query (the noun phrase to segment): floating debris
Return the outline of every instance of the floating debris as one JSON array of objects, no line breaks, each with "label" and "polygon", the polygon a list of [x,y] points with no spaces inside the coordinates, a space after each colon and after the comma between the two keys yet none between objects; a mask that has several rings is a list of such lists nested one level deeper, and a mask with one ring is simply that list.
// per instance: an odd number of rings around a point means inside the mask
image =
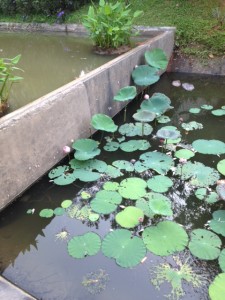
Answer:
[{"label": "floating debris", "polygon": [[94,294],[98,294],[105,290],[107,282],[109,281],[109,276],[105,271],[105,270],[100,269],[96,272],[92,272],[83,277],[82,285],[87,289],[89,293]]},{"label": "floating debris", "polygon": [[194,85],[189,83],[182,83],[182,87],[187,91],[191,91],[194,90]]},{"label": "floating debris", "polygon": [[181,85],[181,84],[180,80],[176,80],[172,82],[172,85],[175,87],[180,87]]}]

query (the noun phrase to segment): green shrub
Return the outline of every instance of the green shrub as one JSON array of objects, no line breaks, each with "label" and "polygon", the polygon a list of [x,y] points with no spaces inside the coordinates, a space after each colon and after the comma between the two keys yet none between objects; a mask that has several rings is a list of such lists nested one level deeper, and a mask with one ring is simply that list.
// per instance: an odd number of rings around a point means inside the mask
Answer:
[{"label": "green shrub", "polygon": [[16,11],[16,0],[1,0],[0,3],[0,12],[6,15],[11,15],[15,13]]},{"label": "green shrub", "polygon": [[127,5],[123,2],[119,2],[113,3],[102,0],[99,1],[99,5],[97,8],[94,4],[89,7],[88,14],[84,16],[83,20],[83,24],[87,29],[89,31],[90,35],[96,46],[104,49],[113,48],[117,48],[122,45],[130,45],[130,38],[132,34],[132,27],[134,19],[139,16],[143,12],[137,11],[133,14],[129,8],[129,5]]}]

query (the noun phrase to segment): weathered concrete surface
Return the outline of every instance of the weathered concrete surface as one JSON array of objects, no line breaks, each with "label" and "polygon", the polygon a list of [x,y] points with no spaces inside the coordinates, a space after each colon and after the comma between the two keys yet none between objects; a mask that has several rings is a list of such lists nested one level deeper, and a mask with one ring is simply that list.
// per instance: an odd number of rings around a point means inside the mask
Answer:
[{"label": "weathered concrete surface", "polygon": [[28,294],[11,283],[2,277],[0,275],[0,299],[3,300],[34,300],[37,298],[34,298]]},{"label": "weathered concrete surface", "polygon": [[144,62],[144,52],[149,49],[156,48],[163,48],[169,58],[173,51],[174,37],[174,31],[167,31],[151,39],[132,50],[124,54],[91,72],[81,78],[74,81],[20,109],[0,119],[0,181],[1,185],[0,194],[0,209],[2,209],[27,188],[62,159],[64,155],[62,151],[63,145],[71,145],[71,139],[76,139],[90,136],[89,126],[91,118],[95,113],[103,113],[113,116],[122,109],[123,103],[112,101],[113,97],[119,89],[128,85],[131,83],[131,73],[135,66]]}]

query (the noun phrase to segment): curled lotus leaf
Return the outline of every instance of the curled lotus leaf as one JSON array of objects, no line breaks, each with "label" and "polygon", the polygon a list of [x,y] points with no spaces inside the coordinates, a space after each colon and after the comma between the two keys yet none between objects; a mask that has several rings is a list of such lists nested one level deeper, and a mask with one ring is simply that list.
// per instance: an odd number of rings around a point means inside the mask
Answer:
[{"label": "curled lotus leaf", "polygon": [[195,150],[196,151],[202,154],[212,154],[216,155],[225,154],[225,143],[221,141],[217,140],[213,140],[197,139],[199,140],[195,140],[192,144],[192,146]]},{"label": "curled lotus leaf", "polygon": [[220,254],[219,259],[219,263],[220,267],[225,274],[225,249],[223,249]]},{"label": "curled lotus leaf", "polygon": [[217,110],[212,110],[211,113],[216,116],[224,116],[225,114],[225,110],[223,109],[215,109]]},{"label": "curled lotus leaf", "polygon": [[118,101],[126,101],[131,100],[135,98],[137,94],[137,91],[135,86],[126,86],[128,87],[121,88],[118,92],[114,97],[113,100]]},{"label": "curled lotus leaf", "polygon": [[[181,138],[179,137],[177,138],[169,138],[165,139],[164,144],[168,145],[169,144],[175,144],[180,142],[181,140]],[[173,126],[165,126],[160,129],[171,131],[175,131],[177,134],[177,135],[181,136],[181,134],[179,130],[178,131],[177,127]]]},{"label": "curled lotus leaf", "polygon": [[129,141],[121,143],[120,146],[121,150],[125,151],[126,152],[133,152],[139,150],[145,150],[149,149],[150,145],[151,146],[149,142],[146,140],[129,140]]},{"label": "curled lotus leaf", "polygon": [[120,194],[123,198],[132,200],[136,200],[142,197],[146,194],[146,190],[147,184],[143,179],[136,177],[131,177],[133,178],[128,178],[121,181],[119,188],[119,190],[118,190]]},{"label": "curled lotus leaf", "polygon": [[134,170],[134,166],[131,162],[124,160],[116,160],[118,161],[114,161],[112,164],[112,165],[121,170],[124,170],[128,172],[133,172]]},{"label": "curled lotus leaf", "polygon": [[160,152],[146,152],[140,156],[140,160],[143,165],[144,166],[150,169],[152,169],[159,173],[159,174],[164,175],[169,171],[172,166],[174,166],[174,162],[172,158],[165,154]]},{"label": "curled lotus leaf", "polygon": [[149,66],[147,65],[141,65],[139,66],[133,70],[132,75],[133,80],[136,85],[143,86],[147,86],[156,83],[159,79],[160,78],[158,74],[157,73],[157,69]]},{"label": "curled lotus leaf", "polygon": [[182,180],[187,180],[189,179],[190,184],[197,187],[207,187],[216,183],[220,177],[219,173],[214,169],[206,166],[203,164],[199,162],[188,162],[185,164],[179,164],[176,169],[175,174],[180,176]]},{"label": "curled lotus leaf", "polygon": [[197,114],[201,112],[201,109],[199,108],[191,108],[190,107],[189,112],[193,114]]},{"label": "curled lotus leaf", "polygon": [[173,182],[169,177],[161,175],[156,175],[148,180],[147,183],[148,187],[155,192],[162,193],[167,192],[169,188],[173,186]]},{"label": "curled lotus leaf", "polygon": [[156,48],[145,52],[145,59],[146,61],[149,65],[158,69],[166,69],[168,62],[167,56],[163,50],[159,48]]},{"label": "curled lotus leaf", "polygon": [[167,140],[167,139],[171,139],[174,140],[180,137],[180,132],[176,130],[163,129],[163,128],[159,130],[158,130],[156,134],[157,137]]},{"label": "curled lotus leaf", "polygon": [[156,114],[156,116],[159,116],[166,112],[168,110],[172,108],[172,106],[170,106],[171,102],[171,100],[165,95],[161,93],[154,93],[152,97],[146,100],[144,100],[141,104],[141,110],[145,110],[150,111]]},{"label": "curled lotus leaf", "polygon": [[102,242],[102,251],[105,256],[110,258],[114,258],[119,266],[126,268],[131,268],[139,264],[146,255],[146,248],[141,238],[136,236],[132,236],[132,234],[129,230],[125,229],[118,229],[113,231],[106,235]]},{"label": "curled lotus leaf", "polygon": [[199,200],[203,200],[208,203],[214,203],[218,201],[219,200],[219,196],[216,192],[210,191],[209,192],[207,188],[199,188],[195,191],[195,195]]},{"label": "curled lotus leaf", "polygon": [[100,249],[101,245],[101,240],[99,236],[95,233],[91,232],[89,232],[83,235],[73,237],[68,243],[67,247],[69,255],[73,257],[74,258],[79,258],[77,259],[83,258],[87,256],[92,256],[96,254],[97,254]]},{"label": "curled lotus leaf", "polygon": [[148,124],[144,124],[144,127],[141,122],[138,122],[134,123],[126,123],[120,126],[119,129],[120,134],[124,135],[128,137],[139,136],[146,135],[146,136],[151,134],[153,130],[153,128],[152,126]]},{"label": "curled lotus leaf", "polygon": [[137,226],[143,221],[144,215],[143,211],[139,208],[132,206],[128,206],[122,211],[117,214],[115,218],[116,222],[122,227],[127,228],[133,228]]},{"label": "curled lotus leaf", "polygon": [[192,151],[188,149],[179,149],[181,150],[177,150],[174,155],[176,155],[174,156],[180,159],[182,158],[185,159],[189,159],[195,155],[196,154]]},{"label": "curled lotus leaf", "polygon": [[223,175],[225,175],[225,159],[221,160],[220,160],[217,165],[217,170]]},{"label": "curled lotus leaf", "polygon": [[222,274],[217,275],[214,280],[210,285],[209,288],[209,295],[211,300],[224,300],[225,290],[225,273],[220,273]]},{"label": "curled lotus leaf", "polygon": [[213,213],[213,219],[208,222],[211,229],[212,230],[217,233],[220,234],[225,237],[225,210],[218,210]]},{"label": "curled lotus leaf", "polygon": [[94,199],[90,202],[90,205],[93,211],[99,213],[105,214],[109,214],[114,211],[115,211],[118,205],[122,202],[122,198],[120,194],[118,192],[114,191],[109,191],[104,190],[97,192]]},{"label": "curled lotus leaf", "polygon": [[104,114],[96,114],[92,117],[91,124],[96,130],[101,130],[109,132],[114,132],[116,131],[118,127],[110,117]]},{"label": "curled lotus leaf", "polygon": [[196,229],[191,232],[191,234],[190,241],[188,246],[191,253],[195,256],[201,259],[206,260],[212,260],[217,259],[220,253],[220,248],[222,243],[220,239],[217,235],[210,231],[203,229]]},{"label": "curled lotus leaf", "polygon": [[207,110],[211,110],[214,108],[212,107],[214,106],[205,104],[200,106],[202,107],[200,108]]},{"label": "curled lotus leaf", "polygon": [[225,183],[223,184],[219,184],[217,185],[216,190],[219,196],[222,200],[225,200]]},{"label": "curled lotus leaf", "polygon": [[155,226],[151,226],[144,229],[142,236],[143,240],[148,250],[152,252],[157,255],[163,256],[167,256],[172,254],[178,251],[184,250],[187,245],[188,241],[188,237],[186,232],[180,225],[174,222],[170,221],[162,221]]},{"label": "curled lotus leaf", "polygon": [[203,129],[203,125],[202,124],[195,121],[192,121],[188,123],[182,123],[181,125],[184,130],[189,131],[200,129]]},{"label": "curled lotus leaf", "polygon": [[143,122],[149,122],[153,121],[156,117],[155,113],[152,112],[147,110],[141,110],[139,111],[133,115],[133,118],[137,121],[145,123]]},{"label": "curled lotus leaf", "polygon": [[80,170],[81,169],[89,171],[96,170],[103,173],[107,168],[107,164],[103,161],[96,159],[91,159],[86,161],[82,161],[75,159],[71,159],[69,163],[71,167],[72,168],[78,170],[78,169]]}]

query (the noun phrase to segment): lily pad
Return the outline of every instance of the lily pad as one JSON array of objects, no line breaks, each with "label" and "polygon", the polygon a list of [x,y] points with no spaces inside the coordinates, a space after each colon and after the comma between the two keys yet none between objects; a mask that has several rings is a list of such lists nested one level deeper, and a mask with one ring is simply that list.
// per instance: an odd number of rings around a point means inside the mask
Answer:
[{"label": "lily pad", "polygon": [[54,215],[59,216],[63,215],[65,213],[65,209],[61,207],[58,207],[54,209]]},{"label": "lily pad", "polygon": [[146,61],[149,65],[158,69],[166,69],[168,62],[168,61],[167,57],[165,53],[162,49],[156,48],[145,52],[145,59]]},{"label": "lily pad", "polygon": [[189,159],[195,155],[196,154],[192,151],[188,149],[179,149],[181,150],[177,150],[174,155],[176,155],[174,156],[180,159],[181,158],[185,159]]},{"label": "lily pad", "polygon": [[157,172],[162,175],[165,175],[170,169],[174,164],[174,162],[172,158],[167,155],[163,153],[157,152],[146,152],[140,156],[140,160],[142,164],[143,165],[148,168],[151,169],[155,170]]},{"label": "lily pad", "polygon": [[225,237],[225,210],[218,210],[213,213],[213,219],[209,221],[209,227],[215,232],[219,234],[220,234]]},{"label": "lily pad", "polygon": [[220,253],[221,241],[219,237],[215,234],[210,231],[203,229],[196,229],[191,232],[191,239],[189,245],[189,249],[193,255],[201,259],[206,260],[212,260],[217,259]]},{"label": "lily pad", "polygon": [[169,177],[161,175],[157,175],[148,180],[147,183],[148,187],[155,192],[162,193],[167,192],[170,187],[172,187],[173,183],[173,182]]},{"label": "lily pad", "polygon": [[225,249],[223,249],[220,254],[219,259],[219,263],[220,267],[225,274]]},{"label": "lily pad", "polygon": [[157,255],[164,256],[170,255],[178,251],[184,250],[188,242],[188,238],[187,234],[183,228],[178,224],[174,222],[170,221],[163,221],[154,226],[146,227],[142,235],[144,243],[146,244],[147,249]]},{"label": "lily pad", "polygon": [[67,166],[58,166],[50,171],[48,175],[50,179],[53,179],[53,182],[58,185],[68,185],[72,183],[76,180],[76,177],[73,172],[71,172],[70,168]]},{"label": "lily pad", "polygon": [[114,97],[113,100],[118,101],[126,101],[131,100],[135,98],[137,94],[137,91],[135,86],[126,86],[128,87],[121,88],[118,92]]},{"label": "lily pad", "polygon": [[125,151],[126,152],[133,152],[139,150],[145,150],[149,149],[151,145],[150,144],[147,140],[129,140],[129,141],[121,143],[120,146],[121,150]]},{"label": "lily pad", "polygon": [[127,228],[133,228],[139,225],[142,221],[144,217],[144,215],[143,211],[139,208],[131,206],[128,206],[122,211],[117,214],[115,218],[116,222],[122,227]]},{"label": "lily pad", "polygon": [[223,175],[225,175],[225,159],[221,160],[220,160],[217,165],[217,170]]},{"label": "lily pad", "polygon": [[225,110],[223,109],[215,109],[217,110],[212,110],[211,113],[216,116],[224,116],[225,114]]},{"label": "lily pad", "polygon": [[189,131],[200,129],[203,129],[203,125],[202,124],[195,121],[192,121],[188,123],[182,123],[181,125],[184,130]]},{"label": "lily pad", "polygon": [[141,209],[144,213],[144,215],[145,215],[150,218],[154,217],[155,214],[152,212],[149,206],[149,201],[144,200],[146,199],[141,198],[137,200],[135,204],[135,206]]},{"label": "lily pad", "polygon": [[88,171],[86,170],[74,170],[74,176],[81,181],[86,182],[90,182],[98,180],[101,176],[101,174],[97,172]]},{"label": "lily pad", "polygon": [[99,219],[100,215],[96,213],[90,213],[89,215],[89,219],[91,222],[95,222]]},{"label": "lily pad", "polygon": [[110,176],[112,178],[116,178],[124,175],[123,174],[118,168],[117,168],[113,166],[109,165],[108,166],[106,172],[105,170],[106,175]]},{"label": "lily pad", "polygon": [[114,258],[117,264],[125,268],[131,268],[139,264],[146,254],[146,248],[143,242],[140,238],[136,236],[132,236],[132,234],[129,230],[123,229],[118,229],[106,235],[102,242],[102,251],[104,255],[110,258]]},{"label": "lily pad", "polygon": [[81,194],[81,198],[85,200],[86,200],[90,198],[91,198],[91,194],[85,191],[82,191]]},{"label": "lily pad", "polygon": [[124,160],[116,160],[118,161],[114,161],[112,164],[112,165],[121,170],[124,170],[128,172],[133,172],[134,170],[134,166],[131,162]]},{"label": "lily pad", "polygon": [[72,201],[70,200],[64,200],[63,202],[62,200],[61,207],[65,209],[71,206],[72,205]]},{"label": "lily pad", "polygon": [[119,184],[120,183],[116,182],[108,181],[109,182],[105,182],[103,186],[103,189],[107,191],[114,191],[118,190]]},{"label": "lily pad", "polygon": [[219,199],[219,197],[217,193],[215,192],[210,191],[210,192],[206,189],[208,188],[199,188],[195,191],[195,195],[199,200],[203,200],[208,203],[214,203],[218,201]]},{"label": "lily pad", "polygon": [[75,159],[71,159],[69,163],[71,167],[72,168],[78,170],[85,170],[90,171],[95,170],[102,173],[107,169],[107,165],[104,161],[96,159],[91,159],[86,161],[82,161]]},{"label": "lily pad", "polygon": [[54,215],[54,211],[51,209],[42,209],[39,214],[40,217],[49,218],[50,218]]},{"label": "lily pad", "polygon": [[107,142],[105,146],[102,148],[106,151],[113,152],[118,150],[120,146],[121,145],[117,142],[113,141],[109,142]]},{"label": "lily pad", "polygon": [[118,192],[114,191],[109,191],[104,190],[97,192],[94,199],[90,202],[90,207],[91,205],[92,210],[98,213],[106,214],[110,214],[111,212],[115,211],[119,203],[120,204],[122,202],[122,198],[120,194]]},{"label": "lily pad", "polygon": [[80,139],[76,141],[75,141],[72,146],[76,151],[75,150],[74,157],[78,160],[88,160],[100,154],[101,150],[99,149],[98,148],[98,142],[95,141],[91,139]]},{"label": "lily pad", "polygon": [[212,154],[217,155],[224,154],[225,152],[225,143],[221,141],[217,140],[213,140],[197,139],[199,140],[195,140],[192,144],[192,147],[198,152],[204,154]]},{"label": "lily pad", "polygon": [[163,129],[163,128],[159,130],[158,130],[156,134],[157,137],[167,140],[167,139],[171,139],[174,140],[180,137],[180,132],[176,130]]},{"label": "lily pad", "polygon": [[149,205],[151,212],[155,215],[172,216],[173,214],[173,212],[171,208],[171,202],[169,198],[159,193],[149,192],[146,196],[149,200]]},{"label": "lily pad", "polygon": [[136,122],[135,124],[133,123],[126,123],[120,126],[119,129],[120,134],[124,135],[128,137],[138,136],[147,135],[147,136],[151,134],[153,130],[152,126],[148,124],[144,124],[144,126],[143,127],[142,123]]},{"label": "lily pad", "polygon": [[147,184],[143,179],[135,177],[131,177],[133,178],[128,178],[121,181],[119,188],[119,190],[118,190],[120,194],[123,198],[132,200],[136,200],[142,197],[146,194],[146,190]]},{"label": "lily pad", "polygon": [[91,232],[89,232],[83,235],[73,237],[68,243],[68,247],[67,245],[69,255],[75,258],[83,258],[87,256],[92,256],[96,254],[97,254],[100,249],[101,245],[101,240],[99,236],[95,233]]},{"label": "lily pad", "polygon": [[156,116],[159,116],[166,112],[168,110],[172,108],[172,106],[170,106],[171,102],[171,100],[165,95],[161,93],[154,93],[152,97],[146,100],[144,100],[141,104],[141,110],[145,110],[150,111],[156,114]]},{"label": "lily pad", "polygon": [[110,132],[114,132],[116,131],[118,127],[110,117],[104,114],[96,114],[92,117],[91,124],[96,130],[100,130]]},{"label": "lily pad", "polygon": [[225,290],[225,273],[223,273],[218,275],[217,275],[214,280],[210,285],[209,287],[209,291],[210,299],[213,300],[224,300]]},{"label": "lily pad", "polygon": [[205,105],[201,105],[201,108],[207,110],[212,110],[213,108],[213,106],[212,105],[208,105],[204,104]]},{"label": "lily pad", "polygon": [[201,112],[201,109],[199,108],[191,108],[190,107],[189,112],[193,114],[197,114]]},{"label": "lily pad", "polygon": [[136,85],[143,86],[147,86],[156,83],[159,79],[160,78],[158,74],[157,73],[157,69],[149,66],[147,65],[141,65],[139,66],[133,70],[132,75],[133,80]]},{"label": "lily pad", "polygon": [[161,116],[157,118],[157,122],[159,123],[163,123],[162,124],[170,122],[171,120],[168,116],[162,115]]},{"label": "lily pad", "polygon": [[156,116],[155,113],[154,113],[150,111],[144,110],[140,110],[142,111],[139,111],[133,115],[133,117],[136,121],[143,122],[150,122],[154,120]]}]

